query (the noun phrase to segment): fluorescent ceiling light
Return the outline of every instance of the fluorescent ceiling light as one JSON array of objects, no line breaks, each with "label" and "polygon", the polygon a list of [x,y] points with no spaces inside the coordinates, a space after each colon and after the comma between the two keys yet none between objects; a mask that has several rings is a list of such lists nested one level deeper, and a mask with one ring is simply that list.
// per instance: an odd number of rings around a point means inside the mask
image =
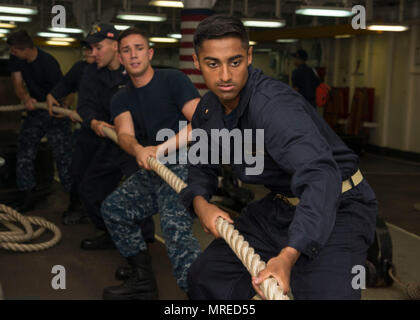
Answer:
[{"label": "fluorescent ceiling light", "polygon": [[78,28],[63,28],[55,27],[51,27],[47,29],[54,32],[58,32],[73,33],[83,33],[83,30]]},{"label": "fluorescent ceiling light", "polygon": [[54,41],[48,40],[50,41],[46,41],[46,44],[58,46],[69,46],[70,44],[69,42],[61,41]]},{"label": "fluorescent ceiling light", "polygon": [[348,17],[353,15],[355,13],[353,13],[351,8],[338,7],[318,6],[302,6],[294,12],[297,14],[312,16],[316,16],[337,17]]},{"label": "fluorescent ceiling light", "polygon": [[125,30],[131,27],[130,25],[126,25],[116,24],[114,25],[115,29],[116,29],[120,31]]},{"label": "fluorescent ceiling light", "polygon": [[8,23],[1,23],[0,21],[0,28],[15,28],[18,27],[14,24]]},{"label": "fluorescent ceiling light", "polygon": [[166,36],[177,39],[181,39],[182,38],[182,34],[178,33],[173,33],[169,34]]},{"label": "fluorescent ceiling light", "polygon": [[0,29],[0,34],[5,34],[10,32],[10,30],[6,29]]},{"label": "fluorescent ceiling light", "polygon": [[31,20],[31,18],[30,17],[20,16],[0,16],[0,21],[15,22],[30,22]]},{"label": "fluorescent ceiling light", "polygon": [[0,13],[19,14],[34,15],[38,13],[38,11],[36,7],[27,6],[11,5],[6,5],[2,4],[4,5],[0,5]]},{"label": "fluorescent ceiling light", "polygon": [[166,21],[166,15],[164,14],[145,14],[125,13],[119,13],[117,16],[118,19],[134,21],[142,21],[155,22],[159,22]]},{"label": "fluorescent ceiling light", "polygon": [[69,35],[67,34],[61,33],[45,32],[38,32],[37,35],[41,37],[57,37],[62,38],[69,37]]},{"label": "fluorescent ceiling light", "polygon": [[254,41],[249,41],[249,45],[252,46],[256,45],[258,43]]},{"label": "fluorescent ceiling light", "polygon": [[367,29],[373,31],[385,31],[396,32],[400,32],[408,30],[408,26],[402,25],[393,25],[387,24],[389,25],[383,24],[373,24],[367,26]]},{"label": "fluorescent ceiling light", "polygon": [[152,37],[148,39],[150,40],[150,41],[154,43],[174,43],[178,42],[178,40],[173,38],[159,37]]},{"label": "fluorescent ceiling light", "polygon": [[284,20],[266,19],[257,19],[244,18],[242,21],[245,27],[258,27],[275,28],[285,27],[285,22]]},{"label": "fluorescent ceiling light", "polygon": [[77,40],[74,38],[65,37],[61,38],[57,37],[53,37],[49,39],[52,41],[60,41],[64,42],[62,41],[69,42],[74,42]]},{"label": "fluorescent ceiling light", "polygon": [[151,1],[150,0],[149,5],[163,7],[164,7],[183,8],[184,6],[182,1],[159,1],[155,0],[157,1]]},{"label": "fluorescent ceiling light", "polygon": [[298,41],[298,39],[277,39],[276,42],[279,43],[293,43]]}]

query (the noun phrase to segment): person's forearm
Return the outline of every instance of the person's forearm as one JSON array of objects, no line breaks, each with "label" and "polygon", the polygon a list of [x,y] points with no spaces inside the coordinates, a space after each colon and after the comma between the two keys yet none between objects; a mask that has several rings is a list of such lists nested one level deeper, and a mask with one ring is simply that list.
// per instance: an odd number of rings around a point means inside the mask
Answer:
[{"label": "person's forearm", "polygon": [[282,249],[279,255],[288,260],[291,265],[293,266],[296,262],[300,256],[301,253],[299,251],[292,247],[286,247]]},{"label": "person's forearm", "polygon": [[18,86],[15,89],[15,93],[18,98],[22,101],[24,102],[30,98],[32,97],[30,95],[24,87]]},{"label": "person's forearm", "polygon": [[133,156],[136,157],[138,150],[144,148],[138,142],[135,137],[132,136],[128,134],[123,133],[119,133],[121,134],[118,134],[118,140],[121,148],[128,153]]},{"label": "person's forearm", "polygon": [[207,204],[208,206],[208,202],[204,197],[200,196],[195,196],[193,200],[193,206],[195,213],[199,216],[201,213],[203,209]]}]

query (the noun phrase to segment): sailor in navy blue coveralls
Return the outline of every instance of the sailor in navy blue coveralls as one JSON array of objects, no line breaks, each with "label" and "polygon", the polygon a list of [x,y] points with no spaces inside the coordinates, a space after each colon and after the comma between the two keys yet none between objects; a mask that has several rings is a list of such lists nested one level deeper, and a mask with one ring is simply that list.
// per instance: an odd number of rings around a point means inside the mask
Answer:
[{"label": "sailor in navy blue coveralls", "polygon": [[[241,91],[238,106],[226,116],[224,107],[216,94],[210,91],[201,100],[192,119],[192,129],[201,128],[210,135],[210,129],[237,128],[243,133],[245,129],[264,129],[264,171],[258,175],[247,175],[244,170],[252,166],[242,163],[237,165],[231,161],[231,165],[241,181],[250,184],[262,184],[271,191],[261,200],[250,203],[234,221],[234,225],[265,262],[275,257],[286,247],[292,247],[301,253],[291,270],[290,287],[295,299],[360,299],[361,290],[352,288],[352,268],[357,265],[364,265],[367,251],[374,238],[377,204],[375,194],[365,179],[356,179],[360,160],[342,141],[302,96],[284,83],[266,76],[259,70],[249,66],[245,85]],[[249,299],[255,295],[251,277],[241,262],[223,239],[218,238],[200,255],[190,268],[189,277],[189,297],[193,299]],[[198,195],[209,201],[216,190],[220,165],[214,164],[189,164],[188,187],[180,192],[184,205],[194,212],[193,202]],[[230,51],[222,46],[223,37],[213,51],[204,49],[206,58],[200,61],[201,69],[208,88],[212,85],[205,77],[216,68],[230,68],[241,59],[234,56],[225,67],[218,52]],[[216,85],[222,86],[225,82],[237,86],[235,79],[229,80],[229,72],[224,69]],[[211,69],[207,73],[202,69],[207,58]],[[351,189],[342,192],[343,181]],[[298,204],[287,199],[299,198]],[[232,42],[240,39],[228,38]]]}]

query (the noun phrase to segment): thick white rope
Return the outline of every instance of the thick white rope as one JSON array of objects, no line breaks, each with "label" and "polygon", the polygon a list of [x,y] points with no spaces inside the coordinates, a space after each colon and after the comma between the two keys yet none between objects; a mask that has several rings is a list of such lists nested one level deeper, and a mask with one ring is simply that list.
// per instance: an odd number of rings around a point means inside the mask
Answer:
[{"label": "thick white rope", "polygon": [[[82,122],[82,118],[74,111],[72,110],[59,107],[53,107],[53,112],[69,117],[72,113],[74,114],[75,118],[78,122]],[[0,112],[9,112],[27,110],[25,106],[23,105],[2,105],[4,106],[0,106]],[[48,107],[46,103],[37,103],[33,106],[37,109],[46,110],[48,110]]]},{"label": "thick white rope", "polygon": [[[22,215],[13,209],[2,204],[0,204],[0,212],[5,212],[0,214],[0,222],[11,230],[7,232],[0,232],[0,248],[16,251],[25,252],[41,251],[55,246],[61,240],[61,232],[59,228],[50,222],[40,217],[28,217]],[[38,238],[47,228],[54,234],[53,238],[48,241],[35,244],[23,244],[18,242],[23,242],[32,241]],[[23,225],[25,231],[20,229],[10,222],[18,222]],[[34,232],[32,225],[37,225],[41,227]]]},{"label": "thick white rope", "polygon": [[[217,230],[228,244],[250,273],[253,276],[257,276],[260,271],[266,268],[266,264],[262,261],[260,257],[249,244],[230,223],[220,217],[217,219],[216,226]],[[178,193],[188,185],[183,181],[165,166],[160,163],[155,158],[149,157],[147,161],[151,168],[166,182]],[[283,291],[274,278],[271,277],[263,281],[260,287],[268,300],[289,300],[288,296],[283,294]],[[106,127],[102,127],[106,136],[118,144],[118,140],[117,135],[114,129]],[[53,111],[59,114],[63,114],[67,116],[74,111],[54,106]],[[36,104],[36,108],[43,109],[47,109],[46,104]],[[4,110],[4,107],[0,107],[0,110]],[[12,106],[7,106],[10,110]],[[79,115],[79,120],[82,121]],[[23,109],[15,109],[19,110]]]}]

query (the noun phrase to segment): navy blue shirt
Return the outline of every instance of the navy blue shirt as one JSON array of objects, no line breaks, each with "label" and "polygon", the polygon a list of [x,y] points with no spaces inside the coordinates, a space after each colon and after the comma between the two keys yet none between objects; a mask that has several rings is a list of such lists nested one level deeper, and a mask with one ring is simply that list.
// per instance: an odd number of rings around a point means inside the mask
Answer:
[{"label": "navy blue shirt", "polygon": [[62,73],[59,65],[56,59],[48,53],[38,48],[37,47],[38,53],[36,59],[29,63],[25,60],[21,60],[11,54],[9,61],[9,72],[21,72],[28,91],[31,97],[35,99],[39,102],[45,102],[47,95],[62,78]]},{"label": "navy blue shirt", "polygon": [[79,97],[77,111],[83,120],[82,127],[90,129],[90,124],[93,119],[108,122],[111,120],[110,113],[110,105],[112,96],[121,88],[125,86],[130,81],[122,65],[119,69],[110,71],[107,67],[105,67],[98,69],[96,63],[93,63],[85,67],[79,89]]},{"label": "navy blue shirt", "polygon": [[229,113],[230,114],[225,115],[223,120],[226,128],[229,130],[232,130],[236,124],[237,112],[237,108],[236,108]]},{"label": "navy blue shirt", "polygon": [[321,81],[315,73],[313,69],[309,67],[305,64],[300,64],[292,73],[292,81],[293,87],[298,88],[298,92],[307,100],[314,106],[316,106],[316,89],[318,85],[319,85]]},{"label": "navy blue shirt", "polygon": [[85,67],[89,64],[85,61],[77,61],[65,75],[58,84],[56,84],[54,88],[50,93],[57,99],[63,98],[64,97],[79,90],[79,88]]},{"label": "navy blue shirt", "polygon": [[127,111],[130,112],[134,123],[136,139],[143,146],[157,145],[163,143],[156,141],[156,136],[159,130],[166,128],[173,130],[174,134],[179,132],[179,121],[187,121],[182,112],[184,104],[193,99],[200,97],[198,92],[188,77],[183,73],[177,70],[171,69],[155,69],[153,77],[147,85],[136,89],[131,83],[121,90],[113,97],[111,105],[111,115],[113,120],[120,114]]},{"label": "navy blue shirt", "polygon": [[[234,165],[231,155],[231,164],[239,179],[246,183],[264,185],[274,193],[279,193],[288,197],[299,197],[300,201],[288,230],[288,245],[309,256],[313,256],[327,241],[334,226],[343,181],[352,176],[358,169],[359,159],[342,141],[309,103],[298,93],[287,85],[281,82],[264,75],[260,70],[249,67],[249,77],[245,86],[240,93],[240,100],[232,127],[237,128],[243,133],[245,129],[252,130],[255,138],[257,129],[264,129],[263,151],[264,167],[262,173],[257,175],[247,175],[245,170],[256,166],[243,161]],[[180,191],[183,204],[192,211],[192,200],[199,195],[209,200],[217,189],[220,164],[189,164],[188,187]],[[205,130],[210,138],[211,129],[226,129],[224,108],[212,92],[208,92],[201,100],[192,118],[192,129],[199,128]],[[253,140],[252,148],[243,152],[252,152],[255,148]],[[211,141],[214,148],[215,142]]]}]

